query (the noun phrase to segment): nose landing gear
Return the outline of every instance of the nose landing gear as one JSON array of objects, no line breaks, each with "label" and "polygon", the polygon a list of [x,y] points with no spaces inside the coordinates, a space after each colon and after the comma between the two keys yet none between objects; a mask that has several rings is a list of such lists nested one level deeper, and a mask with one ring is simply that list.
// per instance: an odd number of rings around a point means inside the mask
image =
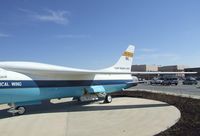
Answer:
[{"label": "nose landing gear", "polygon": [[17,114],[19,115],[23,115],[26,111],[25,107],[21,106],[16,107],[16,105],[15,104],[11,104],[10,106],[11,108],[6,112],[12,113],[13,116]]}]

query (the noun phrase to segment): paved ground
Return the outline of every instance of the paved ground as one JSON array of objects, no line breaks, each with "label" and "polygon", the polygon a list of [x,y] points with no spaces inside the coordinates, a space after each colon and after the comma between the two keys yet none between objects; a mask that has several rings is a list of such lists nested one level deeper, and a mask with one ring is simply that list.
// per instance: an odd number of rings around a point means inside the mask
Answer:
[{"label": "paved ground", "polygon": [[[188,97],[200,98],[200,88],[197,87],[197,86],[193,85],[182,85],[180,82],[178,86],[166,86],[156,85],[140,84],[138,86],[128,89],[129,90],[144,90],[156,92],[167,93],[171,94],[180,95]],[[199,82],[198,86],[199,85],[200,84]]]},{"label": "paved ground", "polygon": [[140,136],[150,136],[160,132],[168,128],[177,122],[180,117],[180,113],[178,109],[174,107],[162,102],[144,99],[134,98],[114,98],[112,104],[100,104],[99,102],[93,103],[81,103],[73,102],[59,103],[54,101],[55,104],[45,104],[40,106],[36,106],[28,107],[29,112],[26,115],[20,116],[11,117],[6,111],[7,106],[3,105],[0,106],[0,135],[3,136],[65,136],[87,136],[91,135],[98,136],[131,136],[135,135]]}]

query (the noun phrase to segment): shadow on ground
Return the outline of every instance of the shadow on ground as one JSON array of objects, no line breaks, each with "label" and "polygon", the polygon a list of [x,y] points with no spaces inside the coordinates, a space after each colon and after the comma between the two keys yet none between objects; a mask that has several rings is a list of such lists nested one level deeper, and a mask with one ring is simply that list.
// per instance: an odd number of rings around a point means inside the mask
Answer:
[{"label": "shadow on ground", "polygon": [[[52,113],[65,112],[81,112],[94,111],[98,111],[115,110],[131,109],[144,108],[161,107],[170,106],[170,105],[165,103],[157,104],[148,104],[130,105],[113,105],[105,104],[101,103],[100,105],[96,106],[90,106],[91,102],[82,102],[73,101],[69,102],[66,102],[57,104],[53,104],[49,102],[44,102],[44,103],[40,105],[26,106],[26,113],[23,115],[22,116],[34,114]],[[5,110],[0,110],[0,119],[14,117],[9,113],[6,111],[9,109],[3,109]]]}]

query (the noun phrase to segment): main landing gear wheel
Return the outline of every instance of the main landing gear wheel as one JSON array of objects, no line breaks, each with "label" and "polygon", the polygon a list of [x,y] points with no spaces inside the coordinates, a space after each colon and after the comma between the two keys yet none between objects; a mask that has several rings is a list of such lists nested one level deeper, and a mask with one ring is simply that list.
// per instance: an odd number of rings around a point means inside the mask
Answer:
[{"label": "main landing gear wheel", "polygon": [[18,112],[17,113],[17,114],[22,115],[24,114],[26,110],[25,108],[26,107],[20,106],[16,108]]},{"label": "main landing gear wheel", "polygon": [[104,102],[107,103],[111,103],[112,101],[112,96],[110,95],[106,95],[105,100]]}]

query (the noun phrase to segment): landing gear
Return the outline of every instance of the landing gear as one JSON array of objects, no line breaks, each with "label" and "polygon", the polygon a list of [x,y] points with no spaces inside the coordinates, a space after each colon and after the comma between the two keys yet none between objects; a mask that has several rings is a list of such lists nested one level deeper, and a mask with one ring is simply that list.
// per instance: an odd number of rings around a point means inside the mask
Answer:
[{"label": "landing gear", "polygon": [[73,97],[73,100],[84,102],[91,101],[95,101],[99,100],[103,102],[104,103],[111,103],[112,101],[112,96],[110,94],[102,93],[99,93],[95,94],[89,94],[78,97]]},{"label": "landing gear", "polygon": [[13,117],[15,114],[22,115],[24,114],[26,110],[25,107],[21,106],[16,107],[16,105],[15,104],[11,104],[10,106],[11,108],[7,111],[10,113],[12,113]]},{"label": "landing gear", "polygon": [[92,101],[97,101],[98,99],[97,95],[95,94],[90,94],[88,95],[84,95],[79,98],[81,102]]},{"label": "landing gear", "polygon": [[109,94],[103,93],[99,93],[98,96],[99,98],[103,98],[105,100],[102,102],[107,103],[111,103],[112,101],[112,96]]},{"label": "landing gear", "polygon": [[23,115],[24,114],[26,110],[25,107],[21,106],[16,108],[18,111],[17,113],[20,115]]},{"label": "landing gear", "polygon": [[112,101],[112,96],[110,95],[106,95],[105,98],[104,103],[111,103]]}]

